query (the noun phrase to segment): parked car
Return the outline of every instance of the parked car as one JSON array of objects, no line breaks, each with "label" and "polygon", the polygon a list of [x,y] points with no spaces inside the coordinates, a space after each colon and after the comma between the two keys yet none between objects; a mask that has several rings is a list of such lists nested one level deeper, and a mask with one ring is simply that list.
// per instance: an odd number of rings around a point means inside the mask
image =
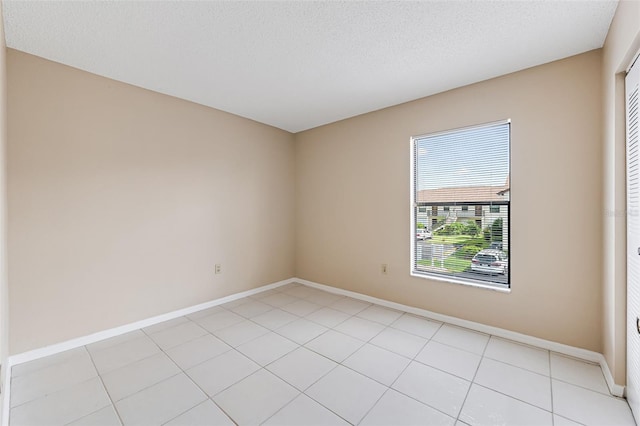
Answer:
[{"label": "parked car", "polygon": [[471,265],[471,271],[490,274],[506,274],[508,271],[508,258],[505,253],[500,250],[490,249],[484,249],[479,252],[472,258]]},{"label": "parked car", "polygon": [[421,229],[417,229],[416,234],[416,238],[419,240],[431,239],[432,237],[432,233],[427,230],[428,229],[422,228]]}]

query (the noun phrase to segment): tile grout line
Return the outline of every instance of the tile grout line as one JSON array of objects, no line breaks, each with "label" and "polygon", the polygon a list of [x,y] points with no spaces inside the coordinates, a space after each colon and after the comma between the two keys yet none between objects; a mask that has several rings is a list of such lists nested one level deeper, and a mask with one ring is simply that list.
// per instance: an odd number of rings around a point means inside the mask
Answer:
[{"label": "tile grout line", "polygon": [[[138,391],[132,395],[134,395],[157,384],[165,381],[182,374],[196,387],[201,391],[206,398],[204,401],[199,402],[193,406],[188,408],[188,409],[163,423],[161,424],[163,425],[186,413],[196,407],[208,400],[209,400],[219,408],[233,423],[237,425],[237,422],[230,417],[220,406],[213,401],[213,398],[209,396],[207,392],[198,385],[185,370],[172,359],[170,355],[163,350],[153,339],[152,337],[145,332],[148,338],[153,341],[160,350],[178,369],[179,373],[166,378],[160,382],[156,383]],[[227,345],[232,349],[217,355],[220,356],[234,349],[231,345]],[[185,344],[197,339],[197,338],[181,343]],[[214,335],[202,327],[209,335]],[[171,349],[181,345],[176,345],[166,349]],[[196,322],[188,318],[187,319],[195,323],[199,326]],[[211,358],[214,359],[218,356]],[[197,337],[199,338],[205,335]],[[203,362],[207,362],[208,360]]]},{"label": "tile grout line", "polygon": [[[105,385],[101,374],[96,365],[92,355],[88,349],[86,345],[82,347],[87,353],[90,359],[102,386],[103,389],[110,401],[114,411],[119,420],[121,425],[124,425],[124,422],[119,412],[111,395],[107,389]],[[96,410],[96,412],[98,411],[100,410]],[[105,407],[101,408],[102,409]],[[80,419],[75,419],[78,420]]]},{"label": "tile grout line", "polygon": [[[104,388],[111,401],[115,411],[122,425],[124,425],[124,421],[123,421],[119,412],[116,406],[116,402],[118,402],[133,396],[148,389],[161,383],[171,379],[183,373],[190,381],[191,379],[186,373],[153,339],[149,333],[142,329],[139,330],[145,335],[140,337],[147,337],[156,347],[160,351],[130,363],[124,365],[120,367],[106,372],[105,375],[110,373],[134,364],[140,362],[144,361],[161,353],[166,357],[176,366],[179,372],[164,378],[158,382],[153,383],[138,390],[132,394],[126,396],[117,401],[113,401],[113,399],[110,393],[107,389],[105,385],[103,380],[102,375],[98,370],[92,357],[91,359],[97,371]],[[91,357],[90,352],[87,348],[87,351]],[[196,406],[190,407],[188,411]],[[168,330],[174,327],[170,327],[166,329]],[[203,394],[207,395],[206,393]]]},{"label": "tile grout line", "polygon": [[[340,366],[348,369],[353,372],[376,382],[377,383],[381,383],[367,376],[346,366],[341,362],[337,362],[323,354],[317,352],[311,348],[307,347],[306,344],[312,341],[325,334],[329,331],[333,331],[358,340],[364,343],[357,349],[351,354],[346,357],[345,360],[347,359],[365,345],[370,343],[370,341],[387,328],[390,328],[387,326],[367,341],[362,340],[346,334],[334,329],[336,327],[346,321],[352,318],[357,316],[358,313],[366,309],[366,308],[351,315],[343,321],[333,327],[327,327],[327,330],[317,336],[302,344],[298,344],[299,348],[295,349],[294,351],[298,349],[303,348],[328,360],[336,364],[335,366],[324,374],[319,377],[302,391],[300,391],[300,394],[304,395],[317,403],[321,406],[345,421],[349,424],[353,424],[346,419],[341,416],[337,413],[336,413],[328,407],[327,407],[319,401],[318,401],[310,395],[305,392],[312,387],[322,379],[328,375]],[[291,351],[281,357],[262,367],[268,372],[274,375],[297,390],[300,390],[287,381],[269,370],[265,368],[272,363],[273,363],[287,355],[293,351]],[[373,405],[371,408],[376,405],[379,400],[386,392],[386,389],[381,396]],[[369,409],[365,414],[360,420],[361,422],[366,415],[370,411]],[[281,408],[278,412],[285,408],[291,401]],[[363,320],[372,321],[364,318],[358,317],[358,318]],[[318,311],[317,310],[312,312],[306,315],[310,315],[313,313]],[[384,384],[380,384],[387,387],[387,391],[390,388]],[[269,418],[273,417],[275,414],[269,417]],[[347,314],[341,311],[335,310],[341,312]],[[380,323],[375,322],[379,325]]]},{"label": "tile grout line", "polygon": [[[392,383],[388,388],[427,407],[445,415],[455,421],[456,419],[449,414],[429,404],[419,400],[414,397],[403,392],[393,387],[393,386],[411,364],[414,361],[420,364],[429,368],[440,371],[446,374],[452,375],[458,377],[448,372],[439,369],[435,367],[424,364],[419,361],[412,359],[398,376]],[[442,326],[446,323],[441,323],[437,329],[432,336],[432,337],[428,339],[423,348],[432,341],[439,343],[431,338],[443,327]],[[468,381],[467,379],[461,378],[466,381]]]},{"label": "tile grout line", "polygon": [[482,352],[481,357],[475,372],[470,382],[469,387],[463,400],[460,406],[460,409],[456,417],[456,421],[464,422],[460,418],[463,410],[466,403],[472,387],[475,383],[475,380],[481,365],[490,341],[492,335],[488,335],[488,338]]},{"label": "tile grout line", "polygon": [[[412,358],[407,357],[410,361],[391,384],[386,386],[387,388],[380,396],[375,402],[360,419],[358,423],[359,425],[367,416],[377,405],[384,396],[392,389],[391,387],[406,370],[411,364],[411,362],[415,362],[415,358],[422,352],[431,339],[425,339],[425,342]],[[403,314],[393,321],[382,330],[378,335],[385,330],[390,328],[394,330],[398,330],[391,326],[404,316],[404,312]],[[437,328],[439,330],[441,326]],[[377,347],[377,345],[371,344]],[[388,349],[384,348],[380,348],[383,349]],[[396,353],[391,351],[389,352]],[[348,368],[347,366],[344,367]]]}]

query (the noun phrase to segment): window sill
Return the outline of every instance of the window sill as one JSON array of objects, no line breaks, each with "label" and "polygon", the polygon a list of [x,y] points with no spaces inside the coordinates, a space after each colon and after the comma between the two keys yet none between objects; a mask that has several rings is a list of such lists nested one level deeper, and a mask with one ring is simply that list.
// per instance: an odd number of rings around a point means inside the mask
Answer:
[{"label": "window sill", "polygon": [[489,284],[479,281],[474,280],[440,276],[426,273],[417,272],[413,269],[410,274],[411,276],[419,278],[461,285],[478,288],[494,291],[502,293],[511,293],[511,287],[505,287],[498,285],[493,285]]}]

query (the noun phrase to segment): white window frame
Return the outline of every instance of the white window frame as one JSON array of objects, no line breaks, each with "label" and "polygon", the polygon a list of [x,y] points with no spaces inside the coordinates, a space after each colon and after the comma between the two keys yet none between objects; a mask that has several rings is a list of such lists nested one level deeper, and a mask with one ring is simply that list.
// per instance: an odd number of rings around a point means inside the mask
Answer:
[{"label": "white window frame", "polygon": [[[416,193],[416,151],[415,146],[416,140],[427,137],[478,128],[503,124],[511,124],[511,119],[506,119],[482,124],[463,127],[454,128],[447,130],[418,135],[410,137],[410,220],[410,230],[408,234],[410,237],[410,261],[409,268],[410,276],[434,281],[438,281],[485,289],[505,293],[510,293],[512,286],[511,276],[509,271],[508,287],[503,287],[482,281],[451,276],[439,275],[420,272],[416,272],[414,267],[416,263],[416,226],[417,220],[416,209],[417,205],[415,197]],[[510,197],[508,213],[509,217],[508,222],[509,245],[511,248],[511,228],[512,224],[511,217],[511,194]],[[511,131],[509,137],[509,157],[511,157]],[[509,265],[511,268],[511,251],[510,249],[509,260]],[[511,158],[509,158],[509,168],[511,168]],[[510,179],[510,186],[513,184]],[[511,169],[508,174],[511,175]]]}]

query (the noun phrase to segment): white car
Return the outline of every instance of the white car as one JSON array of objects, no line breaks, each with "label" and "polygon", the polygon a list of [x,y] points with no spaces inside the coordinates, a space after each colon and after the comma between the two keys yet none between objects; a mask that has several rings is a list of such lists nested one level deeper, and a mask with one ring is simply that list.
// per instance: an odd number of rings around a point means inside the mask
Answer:
[{"label": "white car", "polygon": [[505,253],[499,250],[491,249],[480,250],[472,259],[471,264],[471,271],[490,274],[506,274],[508,271],[508,258]]},{"label": "white car", "polygon": [[419,240],[431,239],[432,237],[432,233],[428,231],[424,228],[420,228],[422,229],[417,229],[416,234],[416,238]]}]

